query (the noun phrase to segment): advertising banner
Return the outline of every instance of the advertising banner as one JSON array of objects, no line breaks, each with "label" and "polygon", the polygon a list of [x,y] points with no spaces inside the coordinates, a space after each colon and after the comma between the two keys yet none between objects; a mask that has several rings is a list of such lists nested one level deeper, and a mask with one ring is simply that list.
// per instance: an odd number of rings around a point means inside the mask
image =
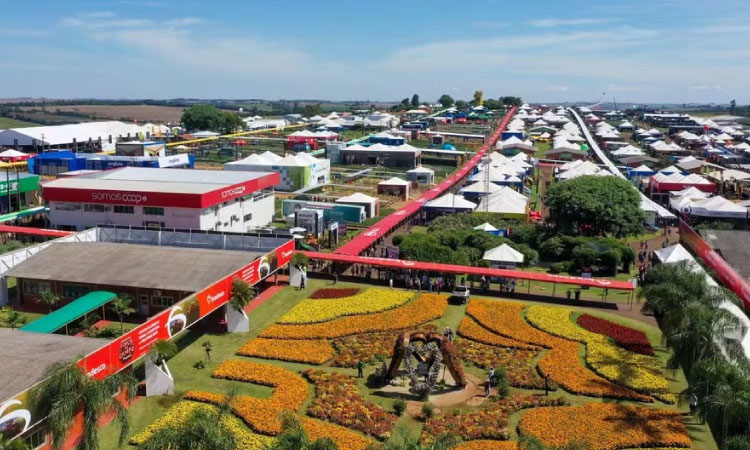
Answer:
[{"label": "advertising banner", "polygon": [[750,308],[750,285],[722,257],[703,240],[699,234],[695,231],[684,221],[680,220],[679,228],[680,230],[680,237],[693,251],[698,256],[710,267],[714,270],[721,281],[726,286],[741,299],[746,308]]}]

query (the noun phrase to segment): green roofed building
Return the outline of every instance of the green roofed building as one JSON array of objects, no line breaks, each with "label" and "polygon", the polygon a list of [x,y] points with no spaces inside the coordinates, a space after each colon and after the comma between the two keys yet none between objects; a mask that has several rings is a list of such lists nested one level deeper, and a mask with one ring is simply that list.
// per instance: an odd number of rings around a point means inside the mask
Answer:
[{"label": "green roofed building", "polygon": [[39,204],[39,176],[24,172],[15,172],[10,170],[6,172],[0,171],[0,214],[6,214],[24,210]]},{"label": "green roofed building", "polygon": [[[31,332],[48,333],[52,333],[67,326],[69,324],[102,307],[118,296],[114,293],[106,291],[93,291],[77,299],[63,307],[48,314],[22,327],[21,330]],[[102,317],[104,317],[104,310],[102,310]]]}]

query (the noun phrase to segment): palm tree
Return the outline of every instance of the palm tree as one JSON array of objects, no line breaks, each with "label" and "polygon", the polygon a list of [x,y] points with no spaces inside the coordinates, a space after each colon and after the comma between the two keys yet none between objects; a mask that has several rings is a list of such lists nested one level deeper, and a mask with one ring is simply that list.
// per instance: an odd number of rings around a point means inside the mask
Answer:
[{"label": "palm tree", "polygon": [[121,335],[123,332],[123,316],[135,313],[136,309],[131,306],[133,298],[127,295],[117,296],[111,303],[111,306],[117,315],[119,319],[120,325],[120,329]]},{"label": "palm tree", "polygon": [[285,412],[281,414],[281,432],[271,444],[266,446],[264,450],[337,450],[337,445],[331,438],[320,438],[311,442],[299,419],[293,413]]},{"label": "palm tree", "polygon": [[14,329],[25,324],[29,320],[18,312],[13,310],[6,311],[6,315],[4,320],[7,325],[13,329]]},{"label": "palm tree", "polygon": [[256,295],[255,289],[246,282],[240,279],[233,279],[232,286],[231,297],[229,302],[232,307],[238,311],[243,311],[244,309]]},{"label": "palm tree", "polygon": [[728,436],[729,426],[736,418],[747,415],[748,409],[748,401],[750,401],[750,397],[747,393],[747,391],[737,390],[736,387],[728,384],[722,383],[715,388],[713,393],[706,398],[706,402],[708,407],[720,413],[721,432],[720,436],[719,447],[722,448]]},{"label": "palm tree", "polygon": [[51,314],[53,306],[60,302],[60,298],[50,290],[45,290],[47,291],[42,292],[40,296],[40,300],[47,305]]},{"label": "palm tree", "polygon": [[144,443],[139,446],[138,450],[161,450],[165,449],[176,450],[208,449],[215,450],[236,450],[237,444],[233,432],[221,421],[223,412],[204,408],[198,408],[184,421],[173,426],[163,427],[158,430]]},{"label": "palm tree", "polygon": [[51,437],[52,450],[60,450],[64,444],[67,434],[77,413],[82,410],[83,416],[82,436],[78,445],[79,450],[99,450],[99,421],[104,415],[114,414],[120,425],[120,445],[124,442],[129,432],[129,421],[125,405],[114,396],[118,389],[125,388],[128,402],[134,398],[138,382],[128,370],[100,381],[88,376],[85,371],[73,360],[54,363],[45,370],[42,382],[34,387],[29,394],[30,403],[34,410],[34,417],[46,417]]},{"label": "palm tree", "polygon": [[291,259],[290,264],[300,270],[305,269],[309,266],[310,262],[309,258],[303,253],[299,252],[295,252]]},{"label": "palm tree", "polygon": [[160,366],[163,365],[166,359],[173,357],[178,351],[177,345],[172,341],[161,339],[159,339],[154,342],[150,351],[152,357],[155,364]]}]

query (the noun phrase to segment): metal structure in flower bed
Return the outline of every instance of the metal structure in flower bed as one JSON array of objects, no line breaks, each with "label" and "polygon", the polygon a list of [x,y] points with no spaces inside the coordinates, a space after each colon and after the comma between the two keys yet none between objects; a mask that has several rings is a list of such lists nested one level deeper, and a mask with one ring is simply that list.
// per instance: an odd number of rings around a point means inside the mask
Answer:
[{"label": "metal structure in flower bed", "polygon": [[[454,380],[456,385],[462,387],[466,385],[465,375],[452,343],[442,335],[431,333],[426,334],[421,332],[401,332],[395,344],[393,354],[387,374],[389,380],[395,378],[399,369],[403,363],[415,392],[419,394],[428,394],[435,388],[441,364],[445,364]],[[428,364],[426,381],[421,381],[414,362]]]}]

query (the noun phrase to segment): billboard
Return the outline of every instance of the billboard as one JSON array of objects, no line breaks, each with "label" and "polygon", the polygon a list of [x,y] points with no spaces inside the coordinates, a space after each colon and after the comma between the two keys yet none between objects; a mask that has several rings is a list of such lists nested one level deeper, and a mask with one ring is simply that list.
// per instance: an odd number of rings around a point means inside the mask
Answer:
[{"label": "billboard", "polygon": [[712,248],[703,240],[699,234],[695,231],[684,221],[680,220],[679,228],[680,232],[680,239],[686,243],[698,257],[699,257],[710,267],[714,270],[721,281],[726,286],[741,299],[746,308],[750,309],[750,284],[740,275]]},{"label": "billboard", "polygon": [[[160,339],[168,340],[228,302],[231,295],[231,286],[234,279],[239,278],[252,285],[264,279],[289,262],[294,252],[294,241],[290,240],[244,267],[154,316],[144,323],[81,359],[78,363],[90,377],[101,380],[126,368],[147,354],[154,342]],[[0,435],[4,434],[7,439],[20,435],[43,418],[32,417],[31,408],[26,400],[28,392],[24,392],[0,404]]]}]

